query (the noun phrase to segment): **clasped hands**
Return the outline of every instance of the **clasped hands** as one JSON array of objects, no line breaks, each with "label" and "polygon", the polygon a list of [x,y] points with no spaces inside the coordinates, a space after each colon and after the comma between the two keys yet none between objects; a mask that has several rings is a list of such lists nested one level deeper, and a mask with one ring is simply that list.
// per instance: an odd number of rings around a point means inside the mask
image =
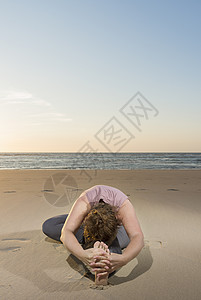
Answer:
[{"label": "clasped hands", "polygon": [[87,263],[92,269],[93,272],[97,272],[97,276],[104,276],[110,273],[111,273],[125,264],[123,260],[123,255],[114,253],[110,253],[108,246],[105,243],[97,241],[94,245],[94,248],[91,248],[87,250],[84,250],[88,252]]}]

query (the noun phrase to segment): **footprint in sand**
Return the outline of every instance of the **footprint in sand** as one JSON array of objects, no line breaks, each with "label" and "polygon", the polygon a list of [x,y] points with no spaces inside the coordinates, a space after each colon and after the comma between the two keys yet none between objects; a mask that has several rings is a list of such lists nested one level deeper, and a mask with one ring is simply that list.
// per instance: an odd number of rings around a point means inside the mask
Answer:
[{"label": "footprint in sand", "polygon": [[167,247],[167,243],[166,241],[162,241],[158,239],[146,240],[145,238],[144,242],[145,244],[144,248],[147,247],[158,249],[160,249],[166,247]]},{"label": "footprint in sand", "polygon": [[17,241],[26,242],[30,242],[30,240],[25,238],[12,238],[14,239],[9,238],[5,238],[0,241]]},{"label": "footprint in sand", "polygon": [[0,288],[7,288],[5,289],[9,288],[12,288],[12,285],[10,284],[2,284],[1,283]]},{"label": "footprint in sand", "polygon": [[65,253],[66,255],[67,251],[67,250],[63,245],[59,244],[54,244],[52,245],[54,249],[60,253]]},{"label": "footprint in sand", "polygon": [[1,239],[1,240],[6,247],[1,247],[0,250],[1,251],[15,252],[21,250],[22,248],[20,246],[10,246],[10,242],[11,244],[12,245],[12,242],[30,242],[30,240],[25,238],[5,238]]},{"label": "footprint in sand", "polygon": [[0,248],[0,251],[12,251],[13,252],[21,250],[21,247],[7,247],[5,248]]}]

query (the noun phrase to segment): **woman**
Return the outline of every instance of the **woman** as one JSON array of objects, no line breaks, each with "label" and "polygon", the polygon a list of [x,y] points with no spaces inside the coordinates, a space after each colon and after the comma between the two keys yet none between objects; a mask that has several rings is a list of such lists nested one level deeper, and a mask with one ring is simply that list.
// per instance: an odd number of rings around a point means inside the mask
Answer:
[{"label": "woman", "polygon": [[[83,192],[75,202],[69,214],[70,215],[62,215],[51,218],[47,220],[43,223],[42,229],[45,234],[54,239],[61,241],[68,250],[79,259],[92,268],[96,275],[96,284],[107,284],[108,275],[117,269],[126,264],[138,255],[144,245],[144,237],[133,206],[126,195],[116,188],[104,185],[97,185]],[[125,248],[124,253],[120,250]]]}]

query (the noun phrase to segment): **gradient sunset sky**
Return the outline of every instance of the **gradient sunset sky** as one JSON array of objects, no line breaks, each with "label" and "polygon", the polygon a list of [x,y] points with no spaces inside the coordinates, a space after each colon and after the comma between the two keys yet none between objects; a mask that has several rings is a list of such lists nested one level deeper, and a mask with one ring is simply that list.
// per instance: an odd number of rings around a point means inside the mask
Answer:
[{"label": "gradient sunset sky", "polygon": [[[107,152],[106,143],[111,151],[120,151],[116,144],[121,145],[121,152],[201,152],[201,1],[166,1],[92,0],[56,0],[0,0],[0,148],[0,152],[74,152],[81,151],[87,143],[94,150]],[[110,129],[116,131],[116,137],[105,133]],[[138,115],[135,119],[131,113],[132,105]],[[146,113],[140,107],[140,103],[147,106]],[[126,118],[125,112],[126,108],[128,114]],[[129,135],[133,138],[128,140]]]}]

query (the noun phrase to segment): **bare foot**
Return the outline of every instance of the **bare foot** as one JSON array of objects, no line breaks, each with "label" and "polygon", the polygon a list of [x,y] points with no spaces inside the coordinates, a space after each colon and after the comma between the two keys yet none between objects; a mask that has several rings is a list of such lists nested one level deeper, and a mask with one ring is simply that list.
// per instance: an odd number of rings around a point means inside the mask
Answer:
[{"label": "bare foot", "polygon": [[[96,270],[95,275],[95,284],[98,285],[107,285],[108,283],[108,277],[109,273],[107,273],[104,275],[98,276],[99,271],[98,273]],[[99,248],[103,249],[106,253],[110,254],[110,252],[107,245],[105,243],[97,241],[94,245],[94,248]]]}]

